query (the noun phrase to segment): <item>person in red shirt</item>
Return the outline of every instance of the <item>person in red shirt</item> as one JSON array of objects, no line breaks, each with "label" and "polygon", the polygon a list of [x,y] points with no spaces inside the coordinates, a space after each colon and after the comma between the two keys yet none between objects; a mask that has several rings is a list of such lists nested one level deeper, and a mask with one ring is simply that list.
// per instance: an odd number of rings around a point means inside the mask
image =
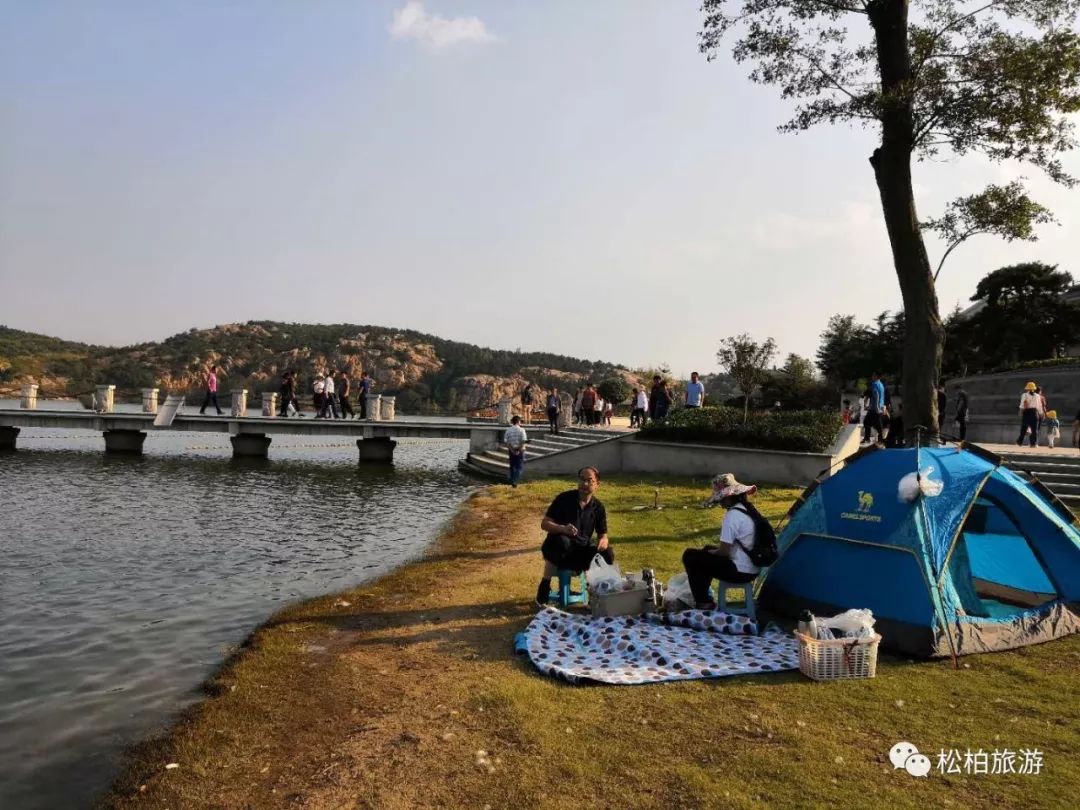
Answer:
[{"label": "person in red shirt", "polygon": [[210,369],[206,377],[206,392],[202,406],[199,413],[204,416],[207,406],[213,403],[218,415],[224,415],[220,407],[218,401],[218,381],[217,376],[218,368],[215,364]]}]

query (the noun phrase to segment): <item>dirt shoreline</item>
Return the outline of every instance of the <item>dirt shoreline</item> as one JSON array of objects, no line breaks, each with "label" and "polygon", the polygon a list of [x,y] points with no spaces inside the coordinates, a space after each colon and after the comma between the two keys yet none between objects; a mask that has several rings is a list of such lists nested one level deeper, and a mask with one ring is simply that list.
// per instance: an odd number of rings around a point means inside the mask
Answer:
[{"label": "dirt shoreline", "polygon": [[[509,639],[533,612],[524,590],[501,593],[502,598],[467,606],[454,604],[464,591],[491,588],[475,579],[495,560],[536,553],[535,532],[526,531],[517,504],[497,503],[483,489],[470,496],[424,556],[364,586],[287,607],[256,629],[202,686],[207,697],[185,710],[165,735],[137,745],[100,807],[412,807],[462,801],[469,795],[490,801],[491,775],[472,761],[490,738],[483,705],[454,687],[450,674],[474,671],[478,661],[501,659],[514,665]],[[422,793],[401,785],[428,745],[458,751],[468,767],[450,768],[455,787],[431,785]],[[346,785],[363,799],[356,805],[340,805],[336,788]],[[524,501],[536,500],[527,521],[535,529],[544,499],[530,498],[522,491]],[[376,770],[364,765],[374,757],[382,761]],[[431,739],[432,724],[446,728]],[[440,672],[434,680],[420,673]]]}]

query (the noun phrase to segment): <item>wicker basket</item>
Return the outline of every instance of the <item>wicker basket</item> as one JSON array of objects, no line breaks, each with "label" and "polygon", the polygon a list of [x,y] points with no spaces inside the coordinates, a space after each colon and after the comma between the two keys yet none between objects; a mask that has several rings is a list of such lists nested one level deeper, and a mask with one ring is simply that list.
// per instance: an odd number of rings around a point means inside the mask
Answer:
[{"label": "wicker basket", "polygon": [[878,648],[881,636],[876,634],[868,638],[822,640],[814,639],[797,631],[795,634],[799,642],[799,668],[802,673],[815,680],[870,678],[875,677]]}]

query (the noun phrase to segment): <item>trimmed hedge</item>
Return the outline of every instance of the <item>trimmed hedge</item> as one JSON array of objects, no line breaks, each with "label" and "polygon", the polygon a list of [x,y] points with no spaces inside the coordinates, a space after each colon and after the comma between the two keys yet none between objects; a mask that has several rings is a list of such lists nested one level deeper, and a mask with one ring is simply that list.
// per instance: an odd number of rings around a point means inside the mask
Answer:
[{"label": "trimmed hedge", "polygon": [[664,421],[649,424],[638,433],[639,437],[648,440],[724,445],[798,452],[825,452],[833,445],[843,425],[838,413],[818,411],[751,411],[744,425],[742,408],[719,406],[675,411]]}]

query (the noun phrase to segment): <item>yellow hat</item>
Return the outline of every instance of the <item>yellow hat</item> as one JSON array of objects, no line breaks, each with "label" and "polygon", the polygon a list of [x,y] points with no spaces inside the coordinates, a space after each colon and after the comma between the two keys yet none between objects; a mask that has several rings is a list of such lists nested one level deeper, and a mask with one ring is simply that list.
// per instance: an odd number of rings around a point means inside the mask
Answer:
[{"label": "yellow hat", "polygon": [[1030,392],[1035,391],[1037,387],[1034,382],[1028,382],[1025,386],[1024,390]]},{"label": "yellow hat", "polygon": [[1057,414],[1056,410],[1049,410],[1045,413],[1047,417],[1052,419],[1057,418]]}]

